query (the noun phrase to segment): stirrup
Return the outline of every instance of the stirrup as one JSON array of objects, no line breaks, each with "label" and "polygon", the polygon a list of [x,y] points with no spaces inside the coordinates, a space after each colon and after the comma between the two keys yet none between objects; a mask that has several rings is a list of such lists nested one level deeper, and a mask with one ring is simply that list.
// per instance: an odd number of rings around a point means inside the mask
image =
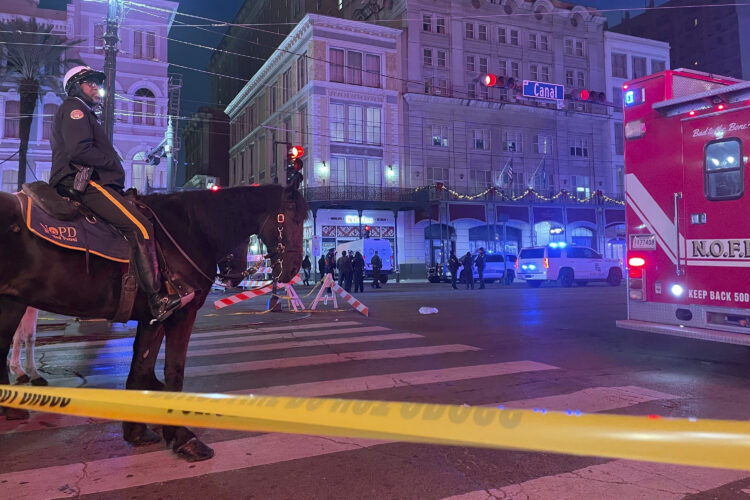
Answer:
[{"label": "stirrup", "polygon": [[153,318],[150,322],[150,324],[154,324],[158,322],[162,322],[171,316],[174,312],[183,307],[183,303],[179,295],[164,295],[156,298],[156,300],[151,299],[150,304],[151,311]]}]

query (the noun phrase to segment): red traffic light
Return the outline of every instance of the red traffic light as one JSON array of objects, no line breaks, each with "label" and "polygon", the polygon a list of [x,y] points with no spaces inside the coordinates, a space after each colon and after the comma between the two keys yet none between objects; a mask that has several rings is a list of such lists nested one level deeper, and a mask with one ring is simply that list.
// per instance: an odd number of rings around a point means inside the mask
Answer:
[{"label": "red traffic light", "polygon": [[210,187],[210,190],[214,192],[220,190],[220,186],[215,184]]},{"label": "red traffic light", "polygon": [[483,78],[483,82],[485,86],[490,87],[491,87],[495,86],[497,82],[497,78],[496,75],[492,74],[486,74]]},{"label": "red traffic light", "polygon": [[304,150],[302,146],[295,145],[290,148],[288,152],[289,158],[293,160],[299,158],[304,155]]},{"label": "red traffic light", "polygon": [[581,90],[579,95],[581,100],[588,100],[590,97],[590,93],[588,90],[584,89],[582,90]]}]

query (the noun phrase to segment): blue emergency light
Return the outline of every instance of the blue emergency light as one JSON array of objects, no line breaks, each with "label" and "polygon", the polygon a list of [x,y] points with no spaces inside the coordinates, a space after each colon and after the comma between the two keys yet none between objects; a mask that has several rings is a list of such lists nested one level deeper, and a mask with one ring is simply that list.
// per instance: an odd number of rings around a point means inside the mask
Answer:
[{"label": "blue emergency light", "polygon": [[643,87],[638,89],[631,89],[626,91],[623,96],[624,107],[630,107],[635,106],[641,104],[645,101],[645,93]]}]

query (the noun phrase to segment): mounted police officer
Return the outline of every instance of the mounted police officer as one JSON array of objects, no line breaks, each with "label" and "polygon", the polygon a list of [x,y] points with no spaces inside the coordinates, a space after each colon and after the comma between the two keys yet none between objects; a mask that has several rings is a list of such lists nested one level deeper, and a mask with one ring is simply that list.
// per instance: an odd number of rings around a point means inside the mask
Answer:
[{"label": "mounted police officer", "polygon": [[102,101],[99,90],[105,79],[105,74],[86,66],[76,66],[64,75],[63,83],[67,96],[57,111],[53,121],[51,142],[52,152],[52,163],[50,184],[65,196],[73,196],[79,198],[82,205],[118,230],[124,235],[134,252],[134,261],[141,290],[147,295],[152,315],[158,321],[163,321],[182,305],[178,294],[162,293],[152,224],[140,211],[136,210],[122,195],[125,181],[125,174],[120,159],[92,109]]}]

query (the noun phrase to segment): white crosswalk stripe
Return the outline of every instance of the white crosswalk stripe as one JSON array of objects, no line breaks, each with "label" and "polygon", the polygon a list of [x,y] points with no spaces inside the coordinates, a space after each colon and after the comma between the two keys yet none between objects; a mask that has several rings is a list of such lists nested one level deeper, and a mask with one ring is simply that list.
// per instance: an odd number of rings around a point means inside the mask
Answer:
[{"label": "white crosswalk stripe", "polygon": [[[275,380],[279,385],[232,390],[227,393],[307,397],[338,396],[379,391],[407,391],[415,401],[429,401],[431,396],[421,396],[420,388],[441,387],[449,394],[451,384],[463,384],[464,390],[472,384],[490,380],[500,386],[513,377],[530,377],[539,382],[554,381],[564,370],[548,364],[527,360],[492,362],[476,346],[460,344],[432,344],[425,336],[373,325],[365,320],[309,323],[197,333],[192,336],[185,376],[198,383],[205,377],[264,371],[265,380]],[[216,431],[208,442],[217,455],[207,462],[190,464],[177,460],[170,451],[132,451],[125,447],[89,458],[60,458],[42,467],[17,469],[13,458],[24,454],[24,449],[8,450],[0,456],[0,498],[57,498],[88,494],[106,494],[169,481],[176,481],[330,455],[393,445],[382,441],[274,434],[239,437]],[[615,460],[565,472],[486,490],[477,490],[467,481],[466,492],[449,498],[650,498],[660,491],[666,499],[699,492],[750,476],[744,473],[645,464]],[[517,392],[523,399],[483,400],[479,405],[591,412],[618,410],[656,401],[679,400],[679,396],[634,385],[615,387],[590,387],[550,394],[549,388],[559,387],[550,382],[546,395],[534,396],[533,392]],[[49,345],[40,350],[49,368],[81,370],[88,386],[122,386],[127,375],[132,338]],[[0,420],[0,450],[4,441],[25,438],[50,440],[49,446],[68,447],[90,429],[114,429],[116,424],[93,419],[35,413],[27,422]],[[331,365],[331,370],[345,368],[341,373],[362,373],[357,376],[288,384],[283,376],[289,370]],[[77,386],[82,379],[68,376],[50,376],[51,385]],[[345,351],[319,354],[321,348],[336,346]],[[381,368],[373,375],[364,371],[378,361]],[[463,403],[462,395],[456,391],[454,403]],[[263,352],[272,351],[273,358],[264,359]],[[111,373],[101,373],[107,364]],[[390,399],[378,392],[379,399]],[[681,477],[678,485],[672,478]],[[391,366],[404,367],[394,371]]]}]

